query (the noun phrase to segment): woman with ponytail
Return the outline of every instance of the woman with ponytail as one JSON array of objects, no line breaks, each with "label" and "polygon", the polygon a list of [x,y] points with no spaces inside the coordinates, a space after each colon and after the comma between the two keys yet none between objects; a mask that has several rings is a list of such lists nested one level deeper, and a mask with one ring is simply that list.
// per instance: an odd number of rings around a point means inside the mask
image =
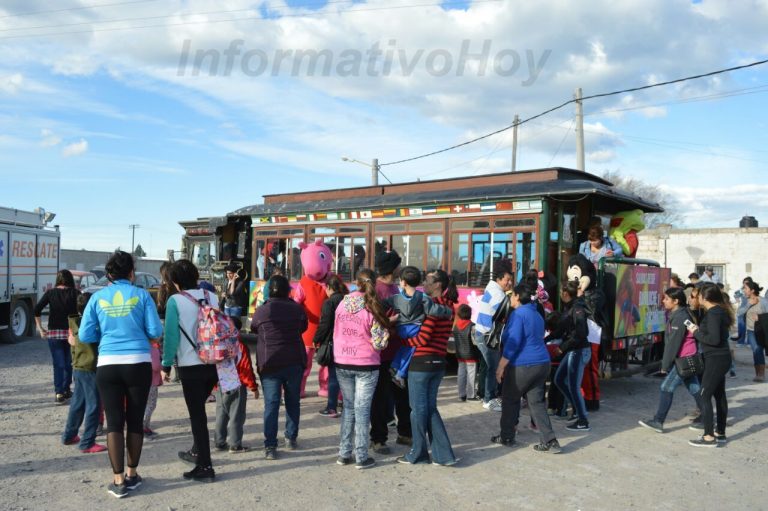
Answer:
[{"label": "woman with ponytail", "polygon": [[[408,388],[411,407],[412,449],[404,456],[397,458],[398,463],[411,464],[426,463],[430,461],[429,451],[431,442],[432,464],[442,466],[453,466],[457,461],[437,406],[437,395],[440,384],[445,374],[446,363],[447,341],[452,333],[453,317],[427,316],[422,324],[418,335],[412,338],[404,339],[402,343],[416,348],[409,369],[409,379]],[[428,272],[424,284],[424,293],[430,296],[435,303],[453,308],[458,299],[458,293],[454,281],[445,271],[439,269]]]},{"label": "woman with ponytail", "polygon": [[354,460],[357,469],[371,468],[375,463],[374,459],[368,455],[368,439],[372,399],[379,378],[380,352],[387,346],[389,335],[387,328],[389,322],[383,308],[376,295],[376,275],[372,270],[363,269],[358,272],[356,283],[357,290],[344,296],[336,310],[333,334],[333,352],[336,374],[344,400],[340,433],[340,445],[337,465],[350,465]]}]

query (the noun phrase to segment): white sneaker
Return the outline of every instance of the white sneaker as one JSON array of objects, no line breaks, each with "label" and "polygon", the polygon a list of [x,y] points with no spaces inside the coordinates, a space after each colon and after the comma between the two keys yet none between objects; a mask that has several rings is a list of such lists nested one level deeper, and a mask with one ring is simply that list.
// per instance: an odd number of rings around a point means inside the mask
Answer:
[{"label": "white sneaker", "polygon": [[496,412],[501,412],[502,408],[501,401],[499,398],[495,398],[488,402],[483,404],[484,409]]}]

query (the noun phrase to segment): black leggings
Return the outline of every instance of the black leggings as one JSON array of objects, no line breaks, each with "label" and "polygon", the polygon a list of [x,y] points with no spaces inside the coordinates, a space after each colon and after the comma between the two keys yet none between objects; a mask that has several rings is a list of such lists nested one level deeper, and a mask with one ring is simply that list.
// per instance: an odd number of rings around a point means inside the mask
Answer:
[{"label": "black leggings", "polygon": [[[152,367],[150,362],[135,364],[104,365],[97,368],[96,382],[104,409],[107,422],[107,443],[110,461],[114,474],[123,474],[125,466],[125,449],[127,445],[128,468],[136,468],[139,464],[143,443],[143,419],[152,379]],[[127,424],[127,435],[123,436]]]},{"label": "black leggings", "polygon": [[[715,430],[720,434],[725,434],[728,407],[725,389],[725,376],[731,368],[731,357],[729,353],[710,355],[704,359],[704,370],[701,380],[701,388],[702,418],[705,436],[713,436]],[[713,414],[712,397],[715,397],[716,412],[716,429],[713,423]]]},{"label": "black leggings", "polygon": [[218,375],[215,365],[195,365],[193,366],[179,366],[179,373],[184,397],[189,415],[193,438],[193,444],[192,451],[197,453],[197,466],[206,467],[211,465],[208,424],[205,406],[206,401],[218,380]]}]

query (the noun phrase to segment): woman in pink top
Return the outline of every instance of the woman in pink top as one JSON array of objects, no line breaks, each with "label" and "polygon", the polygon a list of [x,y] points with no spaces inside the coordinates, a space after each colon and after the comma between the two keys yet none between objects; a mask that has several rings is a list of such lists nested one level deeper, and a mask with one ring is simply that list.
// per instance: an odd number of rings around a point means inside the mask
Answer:
[{"label": "woman in pink top", "polygon": [[336,310],[333,338],[334,360],[337,376],[344,400],[341,424],[339,456],[336,463],[340,465],[352,464],[353,438],[354,433],[354,449],[356,468],[361,469],[369,468],[375,464],[374,459],[368,456],[368,438],[372,397],[379,377],[380,351],[387,346],[389,335],[384,325],[388,325],[388,319],[376,295],[375,286],[376,276],[372,270],[364,269],[357,274],[357,290],[345,296]]},{"label": "woman in pink top", "polygon": [[663,425],[672,404],[675,389],[683,383],[696,402],[698,409],[701,410],[700,382],[696,375],[682,380],[676,369],[675,359],[679,357],[691,356],[697,352],[697,342],[685,325],[686,321],[694,322],[695,320],[687,305],[686,296],[682,288],[668,288],[664,293],[662,302],[669,315],[665,335],[665,347],[660,371],[667,374],[661,385],[660,399],[656,415],[651,419],[637,421],[641,426],[651,429],[659,433],[663,433]]}]

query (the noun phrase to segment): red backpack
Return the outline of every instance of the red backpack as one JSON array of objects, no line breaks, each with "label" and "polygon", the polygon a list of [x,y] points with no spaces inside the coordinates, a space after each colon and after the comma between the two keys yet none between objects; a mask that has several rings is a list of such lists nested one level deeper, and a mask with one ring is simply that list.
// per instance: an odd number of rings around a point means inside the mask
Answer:
[{"label": "red backpack", "polygon": [[204,290],[204,299],[198,300],[188,293],[182,291],[181,294],[198,305],[197,328],[197,343],[195,344],[187,333],[181,328],[182,333],[193,346],[202,362],[206,364],[215,364],[230,359],[236,359],[239,351],[237,344],[238,340],[238,331],[230,317],[226,315],[218,309],[211,306],[208,291]]}]

